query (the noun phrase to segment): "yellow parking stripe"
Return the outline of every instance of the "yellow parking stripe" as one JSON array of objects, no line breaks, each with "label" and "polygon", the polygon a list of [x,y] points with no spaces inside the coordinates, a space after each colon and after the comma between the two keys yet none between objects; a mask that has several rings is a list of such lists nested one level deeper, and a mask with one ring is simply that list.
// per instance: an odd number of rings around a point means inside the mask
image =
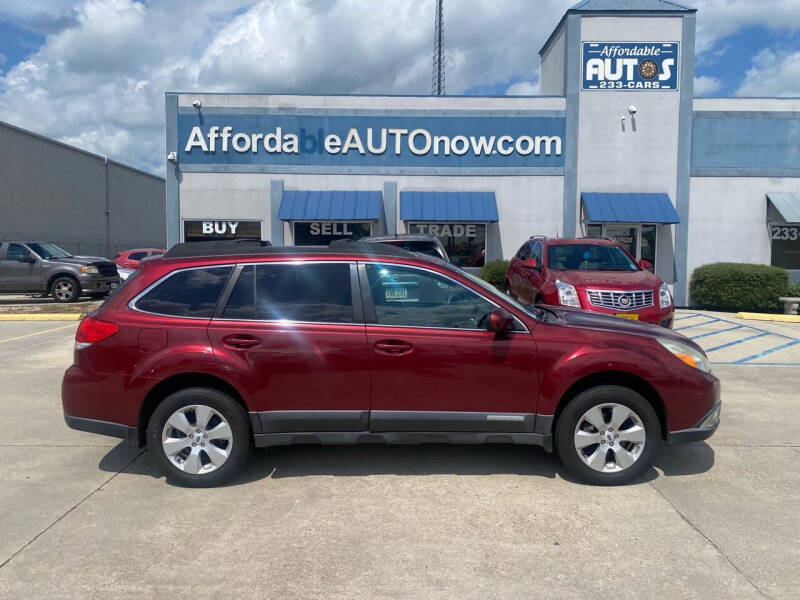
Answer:
[{"label": "yellow parking stripe", "polygon": [[0,321],[75,321],[80,320],[85,316],[84,313],[0,313]]},{"label": "yellow parking stripe", "polygon": [[73,322],[69,324],[58,327],[36,332],[14,337],[4,339],[0,339],[0,343],[10,342],[19,340],[43,334],[61,330],[76,326]]}]

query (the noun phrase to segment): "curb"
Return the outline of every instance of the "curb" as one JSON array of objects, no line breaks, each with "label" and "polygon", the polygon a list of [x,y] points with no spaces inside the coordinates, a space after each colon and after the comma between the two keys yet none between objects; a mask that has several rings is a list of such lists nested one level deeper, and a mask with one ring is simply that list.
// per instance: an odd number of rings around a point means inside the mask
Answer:
[{"label": "curb", "polygon": [[86,315],[83,313],[0,313],[0,321],[79,321]]},{"label": "curb", "polygon": [[794,323],[800,323],[800,315],[772,314],[751,313],[745,312],[740,312],[736,314],[737,318],[743,319],[765,321],[770,321]]}]

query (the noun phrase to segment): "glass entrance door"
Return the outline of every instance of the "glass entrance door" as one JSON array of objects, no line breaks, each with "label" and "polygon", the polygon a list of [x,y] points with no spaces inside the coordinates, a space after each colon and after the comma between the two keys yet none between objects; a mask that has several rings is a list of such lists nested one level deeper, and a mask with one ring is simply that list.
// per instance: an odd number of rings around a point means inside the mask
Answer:
[{"label": "glass entrance door", "polygon": [[610,223],[591,223],[586,225],[587,235],[591,237],[606,237],[616,242],[626,249],[635,259],[649,261],[653,266],[649,269],[653,272],[656,261],[657,224],[632,224]]}]

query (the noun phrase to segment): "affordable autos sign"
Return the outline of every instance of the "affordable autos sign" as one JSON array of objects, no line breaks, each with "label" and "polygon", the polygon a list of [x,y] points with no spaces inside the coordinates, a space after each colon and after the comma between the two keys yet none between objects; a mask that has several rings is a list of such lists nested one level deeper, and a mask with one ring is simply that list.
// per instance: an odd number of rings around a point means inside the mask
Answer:
[{"label": "affordable autos sign", "polygon": [[205,165],[212,171],[216,165],[229,165],[233,171],[239,166],[312,166],[347,169],[359,167],[564,167],[564,117],[548,113],[544,116],[507,116],[353,115],[288,114],[215,112],[211,109],[178,113],[178,161],[184,165]]},{"label": "affordable autos sign", "polygon": [[676,90],[678,86],[678,42],[584,42],[582,46],[583,66],[583,90]]}]

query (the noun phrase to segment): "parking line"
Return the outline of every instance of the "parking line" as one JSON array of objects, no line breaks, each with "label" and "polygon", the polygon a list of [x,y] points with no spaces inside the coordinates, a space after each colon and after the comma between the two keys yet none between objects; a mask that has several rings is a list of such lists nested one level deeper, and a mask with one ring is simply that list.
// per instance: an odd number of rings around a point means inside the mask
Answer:
[{"label": "parking line", "polygon": [[717,334],[734,330],[745,327],[747,327],[743,325],[737,325],[730,328],[709,332],[695,336],[690,336],[690,339],[697,339]]},{"label": "parking line", "polygon": [[761,332],[761,333],[743,338],[714,347],[706,350],[706,354],[707,354],[713,351],[721,349],[748,341],[766,336],[772,334],[769,332]]},{"label": "parking line", "polygon": [[0,343],[10,342],[48,333],[65,329],[75,327],[75,323],[70,323],[69,325],[65,325],[58,327],[36,332],[10,338],[2,339],[1,338]]},{"label": "parking line", "polygon": [[716,317],[710,317],[712,318],[708,321],[707,321],[700,323],[685,326],[677,328],[674,328],[675,331],[685,329],[701,326],[710,324],[721,321],[723,319],[714,318]]},{"label": "parking line", "polygon": [[735,364],[741,364],[755,359],[771,353],[800,343],[800,340],[792,340],[792,341],[785,343],[781,345],[761,352],[744,358],[739,360],[735,361]]},{"label": "parking line", "polygon": [[684,315],[674,318],[673,321],[677,321],[694,317],[701,316],[700,313],[693,313],[695,314]]}]

